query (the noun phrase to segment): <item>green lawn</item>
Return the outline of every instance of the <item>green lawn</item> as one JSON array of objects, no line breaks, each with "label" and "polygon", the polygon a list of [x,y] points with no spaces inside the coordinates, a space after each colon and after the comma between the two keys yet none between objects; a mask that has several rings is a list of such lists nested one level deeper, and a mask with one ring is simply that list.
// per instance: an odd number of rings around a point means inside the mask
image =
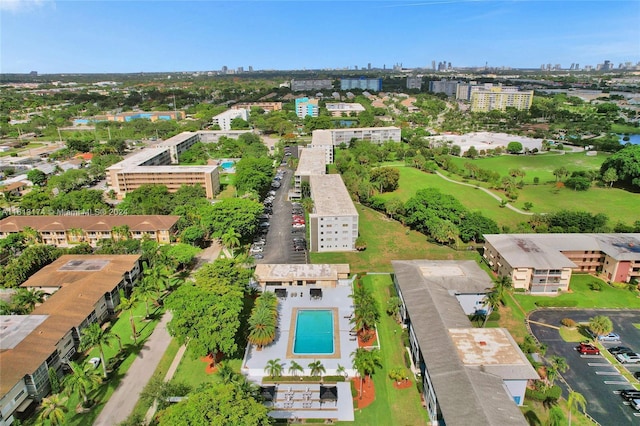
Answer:
[{"label": "green lawn", "polygon": [[[143,321],[142,319],[145,314],[145,303],[139,303],[134,310],[135,320],[138,335],[138,344],[134,346],[128,312],[122,313],[112,326],[113,333],[120,336],[127,356],[117,369],[111,373],[107,381],[96,390],[90,394],[90,398],[94,399],[99,402],[88,413],[78,414],[74,410],[80,399],[78,394],[72,394],[67,404],[69,408],[65,424],[73,426],[81,426],[93,423],[137,356],[145,341],[150,336],[159,320],[163,310],[159,308],[151,310],[153,321]],[[118,342],[114,339],[111,347],[104,347],[106,362],[118,353]],[[98,349],[94,349],[87,353],[86,359],[99,355]],[[101,372],[101,367],[97,368]]]},{"label": "green lawn", "polygon": [[367,244],[366,251],[356,252],[310,253],[311,263],[349,263],[353,273],[364,272],[392,272],[391,260],[429,259],[440,260],[477,259],[477,252],[457,251],[445,246],[436,245],[428,242],[426,236],[401,225],[398,221],[391,220],[381,213],[360,205],[355,205],[359,213],[359,228],[360,234]]},{"label": "green lawn", "polygon": [[594,156],[587,156],[584,152],[574,153],[567,153],[563,155],[559,155],[550,151],[549,153],[534,155],[504,155],[486,158],[480,158],[472,160],[467,158],[451,157],[451,159],[459,168],[464,169],[464,163],[471,163],[480,168],[496,171],[502,176],[507,176],[511,169],[523,170],[526,174],[523,180],[527,184],[533,184],[533,178],[538,177],[541,183],[551,181],[555,182],[556,178],[553,174],[553,170],[564,166],[570,171],[593,169],[599,169],[601,165],[610,154],[600,153]]},{"label": "green lawn", "polygon": [[[381,311],[381,319],[377,326],[381,345],[381,355],[383,367],[377,370],[373,376],[376,399],[371,405],[361,410],[355,409],[355,425],[382,425],[415,426],[428,424],[428,414],[421,404],[420,396],[415,385],[406,389],[398,390],[393,387],[393,382],[388,377],[389,370],[395,368],[405,368],[404,359],[404,349],[401,338],[402,329],[395,320],[384,313],[384,309],[392,291],[393,285],[390,275],[367,275],[362,280],[365,286],[371,289]],[[342,422],[338,424],[348,425],[353,423]]]},{"label": "green lawn", "polygon": [[640,134],[640,127],[635,127],[635,126],[613,123],[611,126],[611,130],[616,133],[623,134]]},{"label": "green lawn", "polygon": [[[598,279],[590,275],[582,274],[572,274],[569,292],[565,292],[554,298],[554,300],[566,301],[571,303],[575,302],[577,308],[594,309],[602,308],[621,309],[640,309],[640,299],[637,292],[633,292],[625,289],[617,289],[601,281],[602,285],[602,290],[598,291],[591,290],[589,286],[591,282],[598,281]],[[534,303],[539,300],[549,300],[549,296],[537,296],[527,295],[520,293],[515,293],[514,297],[523,308],[528,312],[538,307]]]},{"label": "green lawn", "polygon": [[[201,384],[212,383],[216,382],[218,379],[216,374],[207,374],[206,371],[208,364],[199,358],[194,356],[190,349],[187,350],[171,382],[180,382],[188,384],[194,389],[198,388]],[[229,363],[235,371],[240,372],[242,359],[224,359],[220,362]]]}]

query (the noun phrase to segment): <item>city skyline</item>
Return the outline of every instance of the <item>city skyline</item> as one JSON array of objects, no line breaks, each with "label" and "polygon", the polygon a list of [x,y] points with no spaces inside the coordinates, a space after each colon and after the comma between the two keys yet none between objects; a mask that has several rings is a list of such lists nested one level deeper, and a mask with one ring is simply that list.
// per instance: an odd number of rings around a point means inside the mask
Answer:
[{"label": "city skyline", "polygon": [[594,66],[608,59],[615,69],[620,63],[640,61],[640,1],[601,2],[597,1],[502,1],[431,0],[422,2],[386,1],[309,2],[269,1],[230,2],[218,1],[139,1],[135,2],[46,0],[0,0],[0,73],[106,73],[204,71],[218,70],[226,66],[230,69],[281,70],[360,68],[390,68],[401,62],[404,67],[432,69],[432,61],[450,63],[455,67],[483,66],[539,69],[541,64],[559,64],[568,69],[572,63]]}]

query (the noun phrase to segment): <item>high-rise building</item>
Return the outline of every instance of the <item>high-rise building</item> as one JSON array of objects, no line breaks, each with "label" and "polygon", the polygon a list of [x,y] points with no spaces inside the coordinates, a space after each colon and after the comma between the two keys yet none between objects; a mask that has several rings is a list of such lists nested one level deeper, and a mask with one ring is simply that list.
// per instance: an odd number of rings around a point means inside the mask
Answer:
[{"label": "high-rise building", "polygon": [[439,81],[429,81],[429,91],[436,93],[444,93],[448,96],[456,96],[456,92],[458,84],[462,82],[450,80],[442,79]]},{"label": "high-rise building", "polygon": [[345,90],[358,89],[376,91],[382,91],[382,78],[368,79],[364,77],[359,78],[341,78],[341,90]]},{"label": "high-rise building", "polygon": [[508,107],[512,107],[521,110],[527,110],[531,107],[533,98],[533,91],[520,91],[515,87],[510,87],[485,85],[472,87],[470,93],[471,111],[476,112],[480,111],[485,112],[493,110],[499,110],[503,111]]},{"label": "high-rise building", "polygon": [[249,109],[238,108],[240,109],[231,109],[217,115],[212,119],[212,124],[220,126],[220,130],[231,130],[231,123],[234,119],[239,118],[243,119],[245,121],[249,120]]},{"label": "high-rise building", "polygon": [[407,89],[416,89],[421,90],[422,86],[422,78],[420,77],[407,77],[407,81],[406,85]]},{"label": "high-rise building", "polygon": [[297,80],[293,79],[290,86],[292,91],[298,91],[321,90],[333,89],[333,84],[332,80],[326,79],[319,79]]},{"label": "high-rise building", "polygon": [[297,98],[295,101],[295,105],[296,113],[299,118],[303,118],[307,116],[317,117],[319,113],[318,99],[310,99],[306,97],[302,98]]}]

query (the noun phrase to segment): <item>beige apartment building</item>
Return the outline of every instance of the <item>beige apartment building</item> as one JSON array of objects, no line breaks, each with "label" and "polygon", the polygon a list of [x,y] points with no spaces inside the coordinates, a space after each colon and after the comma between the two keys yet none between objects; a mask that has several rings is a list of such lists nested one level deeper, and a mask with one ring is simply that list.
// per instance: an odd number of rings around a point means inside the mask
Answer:
[{"label": "beige apartment building", "polygon": [[252,108],[260,108],[266,111],[270,112],[282,110],[282,102],[245,102],[243,103],[239,103],[232,106],[231,109],[246,109],[250,110]]},{"label": "beige apartment building", "polygon": [[28,227],[36,230],[43,244],[66,247],[81,243],[88,243],[95,248],[101,240],[125,238],[122,232],[118,232],[117,228],[128,231],[126,238],[139,239],[145,238],[163,244],[171,243],[171,237],[175,232],[176,226],[179,216],[157,215],[58,215],[54,216],[10,216],[0,220],[0,238],[5,238],[11,234],[20,232]]}]

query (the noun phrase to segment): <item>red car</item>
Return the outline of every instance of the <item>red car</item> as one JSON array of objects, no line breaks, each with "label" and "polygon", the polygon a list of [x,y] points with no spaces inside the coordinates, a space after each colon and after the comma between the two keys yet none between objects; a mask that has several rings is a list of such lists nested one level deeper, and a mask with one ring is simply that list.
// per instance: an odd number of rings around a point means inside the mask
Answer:
[{"label": "red car", "polygon": [[598,348],[591,344],[580,343],[580,345],[576,347],[576,350],[580,353],[584,355],[585,354],[598,355],[600,354],[600,350]]}]

